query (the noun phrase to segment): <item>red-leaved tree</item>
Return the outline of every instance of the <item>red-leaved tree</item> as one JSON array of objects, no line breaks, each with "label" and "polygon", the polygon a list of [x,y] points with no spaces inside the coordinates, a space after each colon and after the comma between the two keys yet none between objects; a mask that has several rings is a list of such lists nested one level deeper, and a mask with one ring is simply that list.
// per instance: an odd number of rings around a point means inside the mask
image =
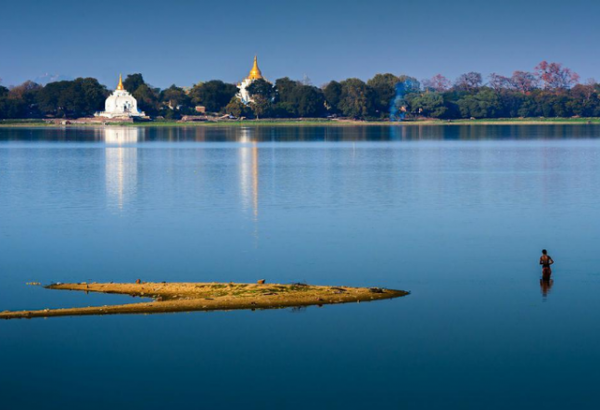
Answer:
[{"label": "red-leaved tree", "polygon": [[538,87],[538,80],[535,74],[529,72],[519,71],[515,71],[510,79],[512,87],[516,90],[520,91],[521,93],[526,94],[532,91]]},{"label": "red-leaved tree", "polygon": [[578,83],[580,76],[567,67],[563,68],[561,63],[548,63],[547,61],[543,61],[535,68],[537,76],[541,82],[544,89],[553,90],[569,89],[574,85]]}]

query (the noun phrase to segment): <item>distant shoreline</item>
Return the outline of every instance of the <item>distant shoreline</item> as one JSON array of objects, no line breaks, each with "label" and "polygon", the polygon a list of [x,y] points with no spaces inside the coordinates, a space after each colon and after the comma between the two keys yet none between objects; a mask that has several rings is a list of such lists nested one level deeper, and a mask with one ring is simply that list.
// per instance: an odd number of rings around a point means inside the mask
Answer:
[{"label": "distant shoreline", "polygon": [[525,118],[513,119],[480,119],[470,120],[466,119],[456,120],[418,120],[398,122],[382,121],[310,119],[291,120],[287,119],[264,119],[260,120],[187,122],[169,121],[159,121],[124,123],[109,123],[105,124],[91,123],[70,123],[66,119],[64,124],[35,120],[8,120],[0,121],[0,128],[18,128],[41,127],[53,128],[76,127],[95,127],[118,126],[152,128],[169,127],[248,127],[271,126],[312,126],[335,127],[364,126],[379,126],[383,127],[400,126],[441,126],[464,125],[585,125],[600,125],[600,118]]}]

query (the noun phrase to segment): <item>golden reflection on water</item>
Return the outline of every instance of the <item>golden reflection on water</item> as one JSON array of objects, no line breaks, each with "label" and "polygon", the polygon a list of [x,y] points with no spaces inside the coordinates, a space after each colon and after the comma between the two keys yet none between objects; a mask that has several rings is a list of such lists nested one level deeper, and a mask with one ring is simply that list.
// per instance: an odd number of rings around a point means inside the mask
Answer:
[{"label": "golden reflection on water", "polygon": [[254,220],[258,221],[259,210],[258,206],[259,184],[258,180],[259,176],[258,163],[258,148],[257,143],[253,138],[253,130],[249,128],[242,128],[239,140],[240,143],[246,144],[239,149],[240,157],[239,165],[240,169],[240,188],[242,197],[242,201],[244,210],[251,210]]},{"label": "golden reflection on water", "polygon": [[253,136],[254,130],[250,128],[242,128],[239,142],[246,145],[239,148],[239,156],[240,190],[242,202],[242,207],[245,212],[250,211],[254,225],[254,235],[257,241],[258,239],[259,198],[259,151],[257,143]]},{"label": "golden reflection on water", "polygon": [[143,139],[145,129],[141,128],[126,127],[107,127],[98,131],[103,134],[103,138],[107,146],[105,149],[105,168],[107,203],[110,208],[122,210],[126,204],[130,202],[135,195],[137,188],[137,148],[136,143]]}]

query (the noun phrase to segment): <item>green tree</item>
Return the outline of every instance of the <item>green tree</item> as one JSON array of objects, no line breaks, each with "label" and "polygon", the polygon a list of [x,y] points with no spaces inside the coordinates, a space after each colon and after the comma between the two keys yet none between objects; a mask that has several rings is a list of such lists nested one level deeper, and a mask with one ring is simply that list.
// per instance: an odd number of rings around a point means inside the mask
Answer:
[{"label": "green tree", "polygon": [[497,111],[497,115],[510,118],[519,117],[520,115],[519,113],[524,103],[527,98],[523,93],[519,91],[507,90],[501,90],[499,94],[500,103],[500,107]]},{"label": "green tree", "polygon": [[342,91],[338,105],[339,108],[344,116],[355,118],[366,118],[372,116],[374,112],[373,107],[373,92],[371,88],[361,80],[356,78],[352,78],[341,82]]},{"label": "green tree", "polygon": [[227,105],[224,109],[226,113],[232,115],[236,117],[243,117],[248,115],[248,107],[244,104],[241,101],[237,96],[234,96]]},{"label": "green tree", "polygon": [[290,102],[294,99],[293,95],[295,91],[302,84],[297,81],[292,80],[287,77],[285,77],[277,80],[276,79],[275,86],[277,92],[277,96],[276,100],[282,102]]},{"label": "green tree", "polygon": [[73,81],[63,81],[51,83],[40,90],[37,97],[40,110],[47,115],[59,117],[74,117],[89,116],[102,109],[107,93],[106,88],[98,83],[97,79],[89,78],[79,78]]},{"label": "green tree", "polygon": [[124,88],[130,93],[132,94],[136,92],[139,87],[146,84],[143,77],[141,73],[137,73],[135,74],[131,74],[127,76],[123,83]]},{"label": "green tree", "polygon": [[316,87],[291,80],[287,78],[278,79],[275,83],[276,93],[276,102],[273,108],[272,114],[280,118],[301,117],[320,117],[326,112],[325,101],[323,91]]},{"label": "green tree", "polygon": [[339,108],[339,104],[341,99],[342,93],[342,86],[339,82],[335,81],[331,81],[325,86],[323,90],[326,103],[328,109],[331,113],[336,114],[341,113],[341,109]]},{"label": "green tree", "polygon": [[420,115],[427,117],[439,118],[443,118],[448,111],[442,94],[435,92],[426,92],[428,93],[421,94],[412,99],[411,104],[412,108],[417,111]]},{"label": "green tree", "polygon": [[91,78],[79,78],[74,81],[81,87],[82,97],[85,101],[83,104],[83,111],[89,115],[102,110],[106,99],[109,93],[105,86],[100,84],[97,79]]},{"label": "green tree", "polygon": [[276,90],[270,83],[263,79],[258,79],[253,82],[247,89],[252,101],[249,105],[256,117],[267,116],[270,112],[271,106],[276,94]]},{"label": "green tree", "polygon": [[570,92],[570,99],[569,103],[570,109],[574,114],[584,117],[589,117],[593,116],[597,109],[599,101],[598,98],[598,93],[595,82],[594,80],[589,80],[584,84],[579,84],[572,88]]},{"label": "green tree", "polygon": [[148,115],[153,116],[157,115],[159,111],[159,97],[157,91],[153,89],[146,84],[141,84],[132,95],[137,100],[139,109],[143,111]]},{"label": "green tree", "polygon": [[458,101],[460,112],[463,118],[468,118],[472,117],[477,118],[495,118],[500,109],[500,101],[497,94],[491,88],[482,88],[481,90],[474,94],[467,95]]},{"label": "green tree", "polygon": [[171,110],[184,110],[188,108],[190,104],[190,98],[182,88],[173,85],[166,89],[161,91],[160,96],[160,101]]},{"label": "green tree", "polygon": [[309,117],[314,118],[323,116],[326,110],[325,103],[325,99],[322,91],[314,86],[304,85],[300,85],[293,90],[292,99],[292,103],[295,105],[298,116],[303,117]]},{"label": "green tree", "polygon": [[288,102],[284,102],[280,101],[273,104],[272,109],[272,115],[276,118],[293,118],[298,116],[297,110],[295,104]]},{"label": "green tree", "polygon": [[379,116],[384,117],[388,115],[390,110],[390,106],[395,98],[396,96],[396,85],[400,82],[400,78],[392,74],[386,73],[388,74],[377,74],[372,79],[368,80],[367,84],[373,91],[373,105],[376,112]]},{"label": "green tree", "polygon": [[219,80],[212,80],[207,82],[197,84],[190,93],[192,101],[195,105],[200,105],[206,107],[206,110],[210,112],[221,112],[228,104],[236,94],[238,91],[237,87],[233,84],[225,83]]},{"label": "green tree", "polygon": [[9,98],[9,89],[4,87],[0,86],[0,119],[8,119],[19,118],[20,114],[23,110],[23,106],[22,101],[13,98]]},{"label": "green tree", "polygon": [[39,93],[43,88],[42,86],[32,81],[27,81],[20,85],[12,88],[8,94],[8,98],[12,100],[14,110],[18,108],[17,118],[26,118],[39,117],[40,115],[39,109],[37,105],[37,98]]}]

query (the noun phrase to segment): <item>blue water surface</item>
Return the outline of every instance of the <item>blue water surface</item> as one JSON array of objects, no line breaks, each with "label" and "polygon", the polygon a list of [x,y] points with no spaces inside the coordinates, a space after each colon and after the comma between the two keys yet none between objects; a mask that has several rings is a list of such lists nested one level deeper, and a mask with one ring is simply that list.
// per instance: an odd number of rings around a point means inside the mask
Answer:
[{"label": "blue water surface", "polygon": [[[259,279],[281,283],[305,281],[312,284],[387,287],[412,291],[410,296],[389,301],[285,310],[86,317],[0,321],[0,409],[230,409],[331,409],[378,408],[438,409],[597,408],[596,388],[600,375],[600,270],[596,251],[600,238],[600,125],[490,126],[399,126],[385,127],[255,127],[0,129],[0,311],[135,302],[131,297],[45,290],[25,282],[193,281],[254,282]],[[555,261],[552,288],[541,288],[538,261],[541,248],[547,248]]]}]

